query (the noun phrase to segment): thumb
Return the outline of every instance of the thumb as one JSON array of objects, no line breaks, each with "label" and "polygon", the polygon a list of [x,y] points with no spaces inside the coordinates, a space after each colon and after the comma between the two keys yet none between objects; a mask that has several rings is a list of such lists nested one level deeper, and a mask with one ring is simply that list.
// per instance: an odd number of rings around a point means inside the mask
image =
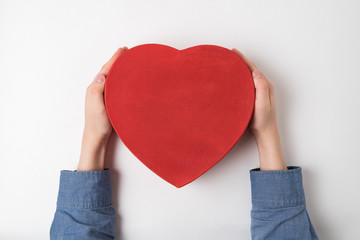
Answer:
[{"label": "thumb", "polygon": [[96,76],[89,86],[88,86],[86,94],[87,96],[87,98],[103,98],[104,89],[105,77],[104,75],[99,73]]},{"label": "thumb", "polygon": [[257,69],[253,71],[252,76],[253,74],[254,83],[256,91],[255,98],[255,108],[258,107],[261,109],[265,107],[268,108],[270,108],[270,99],[269,84],[266,78],[262,72],[259,70]]},{"label": "thumb", "polygon": [[105,78],[104,74],[98,73],[100,74],[97,74],[93,81],[92,86],[93,84],[95,89],[96,88],[99,93],[103,93],[104,92]]},{"label": "thumb", "polygon": [[94,81],[94,83],[101,83],[101,84],[105,83],[105,78],[104,74],[98,73],[95,78]]},{"label": "thumb", "polygon": [[98,73],[92,82],[88,87],[86,93],[86,98],[85,102],[86,108],[88,112],[93,112],[96,110],[103,109],[104,105],[104,94],[103,96],[104,91],[105,75]]}]

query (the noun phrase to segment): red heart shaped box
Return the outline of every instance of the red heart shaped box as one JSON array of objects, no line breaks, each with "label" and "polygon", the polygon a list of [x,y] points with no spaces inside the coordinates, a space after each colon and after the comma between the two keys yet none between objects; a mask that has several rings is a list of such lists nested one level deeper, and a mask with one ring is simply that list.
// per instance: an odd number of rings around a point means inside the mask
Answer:
[{"label": "red heart shaped box", "polygon": [[195,180],[219,162],[233,147],[245,131],[250,121],[254,109],[255,97],[255,89],[251,73],[245,63],[237,54],[230,50],[216,45],[200,45],[181,50],[159,44],[144,44],[133,47],[121,54],[111,67],[106,80],[104,96],[107,113],[114,130],[125,145],[143,164],[167,182],[179,188]]}]

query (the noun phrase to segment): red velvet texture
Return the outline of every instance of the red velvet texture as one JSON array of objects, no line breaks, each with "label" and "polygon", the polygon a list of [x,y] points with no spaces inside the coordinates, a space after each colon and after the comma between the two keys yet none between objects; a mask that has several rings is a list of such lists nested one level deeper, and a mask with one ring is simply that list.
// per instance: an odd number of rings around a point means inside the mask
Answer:
[{"label": "red velvet texture", "polygon": [[242,59],[229,49],[214,45],[200,45],[180,50],[162,44],[143,44],[134,47],[121,54],[112,66],[106,79],[104,96],[106,109],[111,123],[116,133],[125,145],[143,164],[160,177],[169,183],[179,188],[195,180],[219,162],[233,147],[240,138],[246,129],[253,113],[255,100],[255,89],[253,79],[250,71]]}]

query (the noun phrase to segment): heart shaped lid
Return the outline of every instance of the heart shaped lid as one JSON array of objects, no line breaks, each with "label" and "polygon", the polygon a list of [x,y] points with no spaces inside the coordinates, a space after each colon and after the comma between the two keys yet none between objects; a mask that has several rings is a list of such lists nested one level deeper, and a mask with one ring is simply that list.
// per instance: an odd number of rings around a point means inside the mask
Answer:
[{"label": "heart shaped lid", "polygon": [[231,50],[215,45],[200,45],[181,50],[159,44],[143,44],[132,48],[122,53],[112,66],[106,79],[104,97],[107,112],[112,125],[117,134],[125,145],[142,163],[159,176],[176,187],[181,187],[191,182],[206,172],[224,157],[232,148],[240,138],[249,124],[254,109],[255,89],[250,71],[243,60]]}]

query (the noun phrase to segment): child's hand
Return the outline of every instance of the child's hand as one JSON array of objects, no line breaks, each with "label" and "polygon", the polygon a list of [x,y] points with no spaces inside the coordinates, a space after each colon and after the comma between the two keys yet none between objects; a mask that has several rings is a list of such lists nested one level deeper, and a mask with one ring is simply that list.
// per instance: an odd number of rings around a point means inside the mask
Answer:
[{"label": "child's hand", "polygon": [[256,92],[255,103],[255,107],[253,115],[249,125],[258,146],[260,158],[260,166],[261,170],[287,170],[286,165],[282,154],[279,135],[277,126],[276,111],[276,107],[274,93],[274,87],[273,85],[256,66],[253,62],[246,58],[241,52],[234,48],[232,50],[242,58],[249,68],[253,76]]},{"label": "child's hand", "polygon": [[86,171],[103,170],[104,166],[105,149],[109,137],[113,129],[108,117],[104,102],[104,86],[107,75],[113,63],[123,52],[127,50],[127,46],[123,48],[119,48],[111,58],[102,68],[90,85],[87,87],[85,101],[85,123],[82,142],[82,146],[78,168],[77,171]]}]

